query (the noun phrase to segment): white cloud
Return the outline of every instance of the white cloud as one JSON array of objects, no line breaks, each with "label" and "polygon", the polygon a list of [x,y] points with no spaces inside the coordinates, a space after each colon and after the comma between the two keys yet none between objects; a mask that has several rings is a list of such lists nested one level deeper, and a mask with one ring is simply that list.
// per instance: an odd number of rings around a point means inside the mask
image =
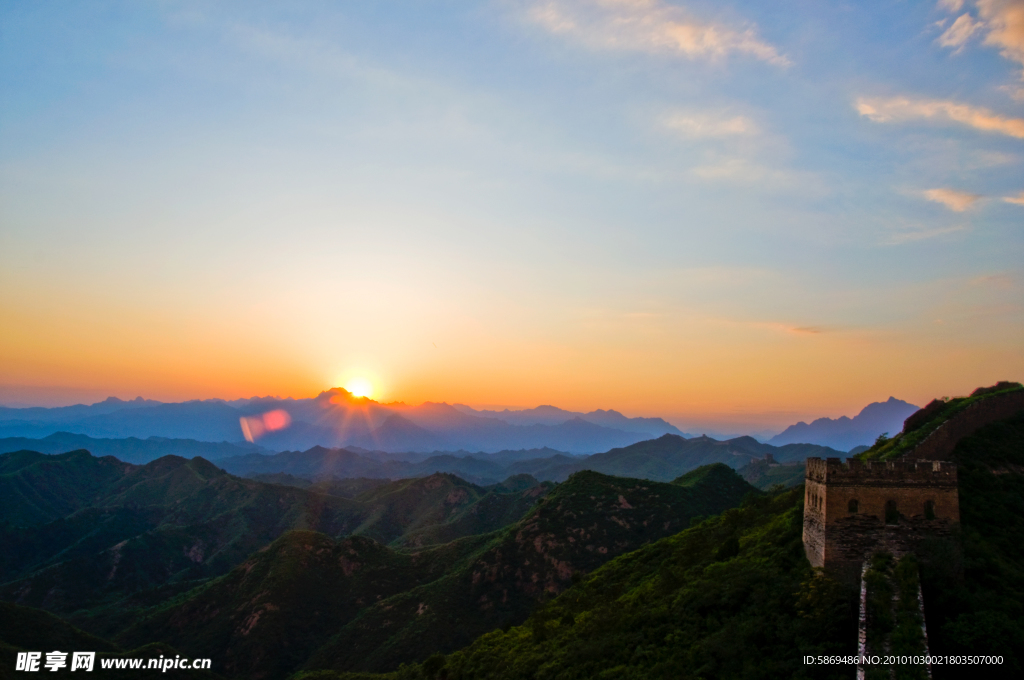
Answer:
[{"label": "white cloud", "polygon": [[683,9],[660,0],[527,0],[526,14],[531,21],[552,33],[573,38],[593,48],[667,54],[706,59],[721,58],[735,53],[748,55],[775,65],[785,66],[791,64],[774,46],[759,39],[753,29],[738,30],[727,26],[702,22],[691,17]]},{"label": "white cloud", "polygon": [[730,116],[719,114],[696,112],[676,112],[663,117],[664,126],[686,137],[697,139],[756,135],[759,131],[757,125],[749,118],[742,116]]},{"label": "white cloud", "polygon": [[969,208],[982,197],[977,194],[973,194],[952,189],[944,188],[925,190],[923,194],[928,200],[943,204],[949,209],[956,212],[962,212]]},{"label": "white cloud", "polygon": [[955,48],[958,52],[975,33],[984,27],[984,23],[974,21],[969,13],[963,13],[936,41],[943,47]]},{"label": "white cloud", "polygon": [[967,225],[959,225],[955,226],[930,229],[922,229],[900,232],[892,235],[882,243],[886,245],[901,245],[907,243],[934,238],[945,235],[961,232],[967,229]]},{"label": "white cloud", "polygon": [[1024,206],[1024,191],[1021,191],[1018,195],[1005,197],[1004,196],[1003,200],[1008,203]]},{"label": "white cloud", "polygon": [[887,123],[924,119],[945,120],[959,123],[987,132],[995,132],[1024,140],[1024,119],[1003,117],[985,108],[976,107],[947,100],[935,100],[911,99],[904,97],[892,98],[859,98],[855,105],[860,114],[875,122]]},{"label": "white cloud", "polygon": [[956,12],[960,10],[963,6],[965,0],[939,0],[938,5],[941,8],[945,9],[950,12]]}]

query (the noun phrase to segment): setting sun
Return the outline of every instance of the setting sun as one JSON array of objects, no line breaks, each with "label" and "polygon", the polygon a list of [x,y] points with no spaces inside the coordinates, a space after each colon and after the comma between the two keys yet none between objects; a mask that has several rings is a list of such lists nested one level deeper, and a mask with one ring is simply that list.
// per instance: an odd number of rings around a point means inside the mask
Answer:
[{"label": "setting sun", "polygon": [[363,378],[358,377],[350,380],[346,383],[345,388],[348,391],[355,397],[366,397],[368,398],[372,396],[373,390],[371,383],[367,380]]}]

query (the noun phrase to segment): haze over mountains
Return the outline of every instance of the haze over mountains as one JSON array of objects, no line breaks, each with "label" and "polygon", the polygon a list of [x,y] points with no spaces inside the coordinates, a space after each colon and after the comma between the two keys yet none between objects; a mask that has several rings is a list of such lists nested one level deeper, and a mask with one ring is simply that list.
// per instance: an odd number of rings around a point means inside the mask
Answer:
[{"label": "haze over mountains", "polygon": [[257,418],[269,412],[286,412],[289,425],[268,432],[256,442],[267,450],[303,450],[316,446],[334,447],[351,446],[386,452],[421,452],[466,450],[487,452],[548,447],[571,453],[593,453],[668,434],[690,436],[660,418],[628,418],[614,411],[572,412],[546,406],[522,411],[497,413],[429,402],[412,407],[401,403],[381,404],[365,398],[358,398],[337,387],[310,399],[255,398],[235,401],[211,400],[165,404],[139,398],[128,402],[112,397],[96,404],[53,408],[0,408],[0,437],[42,438],[60,431],[100,438],[157,437],[215,442],[241,442],[244,438],[240,418]]},{"label": "haze over mountains", "polygon": [[667,435],[588,456],[572,456],[549,449],[498,452],[494,454],[445,454],[406,456],[314,447],[303,452],[284,452],[270,456],[254,453],[218,460],[216,464],[232,474],[249,477],[281,473],[307,479],[336,479],[358,477],[391,479],[422,476],[438,472],[451,473],[479,484],[494,484],[510,476],[527,474],[539,480],[561,482],[577,471],[589,470],[614,475],[668,482],[700,466],[719,463],[738,469],[769,455],[778,463],[802,463],[808,456],[829,457],[842,456],[842,452],[826,447],[807,444],[791,444],[779,447],[761,443],[748,436],[721,441],[706,437],[684,438],[676,435]]}]

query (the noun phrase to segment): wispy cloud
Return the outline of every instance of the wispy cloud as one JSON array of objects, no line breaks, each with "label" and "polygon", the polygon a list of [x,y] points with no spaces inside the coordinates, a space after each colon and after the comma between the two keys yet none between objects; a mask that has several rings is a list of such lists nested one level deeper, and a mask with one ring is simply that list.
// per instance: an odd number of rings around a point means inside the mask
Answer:
[{"label": "wispy cloud", "polygon": [[1024,3],[1019,0],[977,0],[977,7],[979,15],[986,23],[988,30],[984,43],[1000,48],[1002,56],[1024,66]]},{"label": "wispy cloud", "polygon": [[861,98],[857,100],[856,107],[859,113],[873,121],[883,123],[928,119],[960,123],[987,132],[993,132],[1024,139],[1024,119],[1000,116],[987,109],[947,100],[912,99],[904,97],[892,98]]},{"label": "wispy cloud", "polygon": [[663,117],[664,126],[686,137],[696,139],[715,138],[756,135],[759,131],[758,126],[751,119],[744,116],[732,116],[701,112],[676,112]]},{"label": "wispy cloud", "polygon": [[[1024,3],[1019,0],[976,0],[975,4],[978,16],[978,21],[968,13],[963,14],[936,40],[940,45],[959,51],[976,33],[985,32],[984,44],[999,49],[1003,57],[1024,66]],[[938,6],[952,13],[959,12],[964,6],[963,0],[941,0]],[[936,25],[944,26],[945,20]]]},{"label": "wispy cloud", "polygon": [[983,28],[984,24],[981,22],[974,21],[970,14],[966,13],[957,18],[954,23],[939,36],[936,41],[943,47],[954,48],[959,51],[974,34]]},{"label": "wispy cloud", "polygon": [[995,288],[1001,290],[1012,290],[1015,286],[1015,281],[1013,277],[1004,273],[998,273],[1000,274],[983,275],[970,280],[968,283],[972,286],[979,286]]},{"label": "wispy cloud", "polygon": [[982,197],[979,195],[947,188],[937,188],[924,191],[923,194],[928,200],[943,204],[952,211],[958,212],[962,212],[966,210],[976,203]]},{"label": "wispy cloud", "polygon": [[526,11],[528,19],[552,33],[573,38],[593,48],[679,55],[693,59],[712,59],[725,57],[734,53],[746,55],[780,66],[788,66],[790,62],[776,47],[758,38],[753,28],[737,29],[728,26],[698,21],[681,8],[659,0],[526,0]]},{"label": "wispy cloud", "polygon": [[1003,200],[1008,203],[1024,206],[1024,191],[1021,191],[1018,195],[1005,197],[1004,196]]},{"label": "wispy cloud", "polygon": [[999,89],[1008,93],[1009,96],[1016,101],[1024,101],[1024,87],[1016,86],[1001,86]]},{"label": "wispy cloud", "polygon": [[968,227],[965,225],[954,226],[930,229],[921,229],[905,231],[893,234],[888,238],[883,241],[883,245],[899,245],[938,237],[959,232],[966,231]]}]

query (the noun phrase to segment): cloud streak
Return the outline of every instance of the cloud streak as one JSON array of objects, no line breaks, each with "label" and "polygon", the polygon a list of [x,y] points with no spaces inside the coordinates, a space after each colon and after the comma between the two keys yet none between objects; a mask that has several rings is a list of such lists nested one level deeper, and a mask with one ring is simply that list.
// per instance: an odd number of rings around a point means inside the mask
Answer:
[{"label": "cloud streak", "polygon": [[697,139],[748,136],[756,135],[759,131],[757,125],[750,119],[743,116],[736,116],[728,117],[723,115],[707,113],[695,113],[677,112],[664,117],[663,122],[664,126],[688,138]]},{"label": "cloud streak", "polygon": [[749,56],[779,66],[788,66],[791,62],[772,45],[759,39],[753,29],[738,30],[727,26],[697,21],[682,9],[660,0],[538,0],[527,3],[526,13],[529,20],[554,34],[570,37],[592,48],[675,55],[693,59],[711,59],[722,58],[735,53]]},{"label": "cloud streak", "polygon": [[895,123],[916,120],[931,120],[960,123],[981,131],[998,133],[1017,138],[1024,139],[1024,119],[1000,116],[985,108],[977,107],[948,100],[911,99],[906,97],[894,97],[892,98],[859,98],[855,105],[858,112],[873,122],[886,123]]},{"label": "cloud streak", "polygon": [[944,227],[932,229],[922,229],[900,232],[892,235],[887,239],[883,241],[883,245],[899,245],[938,237],[950,234],[961,232],[967,229],[967,225],[958,225],[956,226]]},{"label": "cloud streak", "polygon": [[952,189],[944,188],[937,188],[924,191],[923,194],[928,200],[943,204],[949,209],[956,212],[963,212],[975,204],[982,197],[977,194],[973,194]]},{"label": "cloud streak", "polygon": [[1002,200],[1008,203],[1024,206],[1024,191],[1021,191],[1018,195],[1005,197]]}]

